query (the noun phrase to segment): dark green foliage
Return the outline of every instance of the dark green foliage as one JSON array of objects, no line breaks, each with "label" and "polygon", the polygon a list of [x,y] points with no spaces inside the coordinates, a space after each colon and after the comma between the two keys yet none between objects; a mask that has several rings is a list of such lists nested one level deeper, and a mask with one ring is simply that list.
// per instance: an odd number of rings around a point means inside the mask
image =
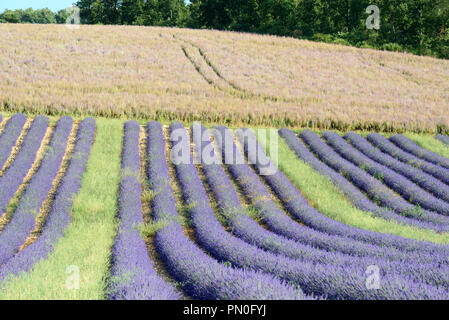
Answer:
[{"label": "dark green foliage", "polygon": [[[449,0],[244,0],[191,0],[190,2],[182,0],[77,0],[76,5],[80,8],[81,22],[88,24],[117,24],[169,26],[241,31],[288,36],[353,46],[394,51],[405,51],[422,55],[430,55],[442,58],[449,58]],[[49,9],[36,10],[28,9],[15,11],[5,10],[0,16],[0,22],[21,23],[65,23],[67,15],[65,9],[53,14]],[[369,5],[377,5],[380,10],[380,30],[367,30],[365,22],[369,15],[366,10]]]},{"label": "dark green foliage", "polygon": [[51,10],[47,8],[35,10],[29,8],[24,10],[22,9],[14,10],[14,11],[6,9],[3,13],[0,14],[0,23],[27,23],[46,24],[57,23],[60,18],[61,11],[57,13],[52,12]]},{"label": "dark green foliage", "polygon": [[[190,5],[191,27],[254,32],[296,37],[326,42],[396,51],[408,51],[416,54],[431,55],[443,58],[449,58],[449,0],[305,0],[249,0],[245,1],[229,0],[192,0]],[[367,30],[365,22],[369,15],[366,10],[369,5],[377,5],[380,10],[380,30]]]}]

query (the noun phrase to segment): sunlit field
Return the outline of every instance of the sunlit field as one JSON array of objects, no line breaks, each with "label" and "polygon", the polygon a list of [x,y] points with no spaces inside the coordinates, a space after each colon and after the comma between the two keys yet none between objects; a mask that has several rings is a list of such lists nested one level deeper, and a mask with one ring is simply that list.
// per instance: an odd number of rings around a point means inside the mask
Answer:
[{"label": "sunlit field", "polygon": [[449,300],[449,61],[445,60],[269,36],[202,30],[107,26],[80,26],[79,30],[55,25],[0,25],[0,238],[0,299],[177,300],[325,300]]},{"label": "sunlit field", "polygon": [[0,25],[0,101],[2,109],[8,111],[31,111],[53,115],[66,114],[99,115],[107,117],[123,116],[127,118],[193,121],[239,125],[304,127],[342,129],[367,129],[379,131],[435,131],[447,128],[449,124],[446,116],[449,109],[449,61],[407,54],[386,52],[277,37],[216,31],[124,26],[83,26],[74,30],[55,25],[11,25]]}]

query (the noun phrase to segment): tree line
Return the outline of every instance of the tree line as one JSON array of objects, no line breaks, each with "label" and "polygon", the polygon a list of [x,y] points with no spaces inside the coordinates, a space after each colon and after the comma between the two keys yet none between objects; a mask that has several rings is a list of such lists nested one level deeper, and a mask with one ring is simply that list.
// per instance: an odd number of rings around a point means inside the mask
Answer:
[{"label": "tree line", "polygon": [[65,9],[54,12],[47,8],[34,10],[31,8],[30,8],[23,10],[25,9],[10,10],[6,9],[3,13],[0,14],[0,23],[24,23],[47,24],[54,24],[58,23],[60,24],[65,23],[67,18],[69,14]]},{"label": "tree line", "polygon": [[[226,30],[278,35],[357,46],[399,51],[406,51],[423,55],[430,55],[442,58],[449,58],[449,0],[243,0],[192,0],[187,3],[183,0],[79,0],[74,4],[80,8],[81,22],[85,24],[114,24],[182,27]],[[8,10],[0,15],[0,22],[57,23],[65,23],[68,14],[63,10],[54,13],[47,9],[36,10],[28,9],[14,11]],[[375,5],[379,10],[379,28],[367,28],[366,19],[372,19],[373,11],[366,11],[370,5]]]}]

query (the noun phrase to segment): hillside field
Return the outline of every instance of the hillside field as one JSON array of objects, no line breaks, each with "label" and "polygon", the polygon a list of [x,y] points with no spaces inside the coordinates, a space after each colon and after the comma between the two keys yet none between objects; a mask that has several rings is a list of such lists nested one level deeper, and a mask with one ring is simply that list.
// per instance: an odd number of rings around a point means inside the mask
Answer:
[{"label": "hillside field", "polygon": [[444,60],[275,37],[217,31],[137,27],[85,26],[72,30],[60,25],[0,25],[0,288],[0,299],[173,300],[247,300],[449,300],[449,61]]},{"label": "hillside field", "polygon": [[73,30],[58,25],[24,25],[2,24],[0,28],[0,109],[11,112],[22,111],[53,115],[70,114],[149,119],[191,121],[195,120],[233,125],[306,127],[329,129],[366,129],[378,131],[446,131],[449,124],[447,114],[449,110],[449,61],[411,55],[354,48],[278,37],[215,31],[125,26],[86,26]]}]

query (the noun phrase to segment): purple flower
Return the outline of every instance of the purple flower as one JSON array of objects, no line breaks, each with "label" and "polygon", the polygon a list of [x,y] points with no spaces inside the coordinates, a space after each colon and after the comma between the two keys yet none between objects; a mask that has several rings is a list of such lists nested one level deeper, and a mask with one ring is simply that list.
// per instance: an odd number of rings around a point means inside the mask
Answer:
[{"label": "purple flower", "polygon": [[[180,163],[175,160],[175,166],[183,194],[184,199],[187,204],[198,243],[216,258],[222,261],[226,261],[237,267],[248,268],[272,274],[290,283],[298,285],[308,294],[313,294],[319,296],[326,296],[333,299],[416,299],[441,298],[448,294],[445,288],[427,284],[423,282],[415,281],[402,275],[386,273],[381,275],[385,279],[380,290],[370,290],[366,288],[365,270],[351,270],[347,267],[330,264],[317,264],[306,261],[292,259],[265,251],[238,238],[227,232],[217,219],[209,204],[207,195],[190,156],[190,163]],[[178,150],[189,150],[190,143],[184,128],[178,122],[170,126],[172,133],[176,131]]]},{"label": "purple flower", "polygon": [[355,133],[352,132],[345,134],[344,138],[365,155],[371,159],[388,168],[398,173],[412,181],[438,198],[445,201],[449,201],[449,186],[448,186],[439,180],[428,174],[412,166],[403,163],[390,156],[387,154],[383,153],[372,145],[365,139]]},{"label": "purple flower", "polygon": [[181,298],[179,293],[170,285],[157,275],[153,262],[149,257],[145,243],[140,234],[138,228],[143,222],[141,203],[140,164],[139,145],[140,124],[135,121],[129,121],[125,123],[122,156],[122,178],[119,189],[119,210],[118,215],[120,222],[112,251],[112,268],[107,290],[110,299],[117,300],[173,300]]},{"label": "purple flower", "polygon": [[449,145],[449,137],[446,135],[439,134],[434,137],[441,142],[442,142],[447,145]]},{"label": "purple flower", "polygon": [[410,181],[403,176],[384,166],[372,160],[346,142],[341,136],[334,132],[325,132],[323,136],[330,146],[346,159],[350,161],[364,170],[401,195],[405,199],[414,204],[429,210],[437,212],[444,215],[449,215],[449,204],[435,197],[431,194]]},{"label": "purple flower", "polygon": [[[26,122],[26,117],[22,114],[15,114],[10,118],[6,124],[3,132],[0,138],[0,171],[2,167],[3,168],[9,156],[12,149],[15,145],[21,133]],[[1,115],[0,117],[0,123],[1,121]]]},{"label": "purple flower", "polygon": [[402,149],[416,156],[417,157],[447,169],[449,169],[449,159],[446,158],[440,155],[425,149],[417,145],[413,141],[406,137],[399,134],[395,134],[388,139]]},{"label": "purple flower", "polygon": [[[175,279],[181,283],[185,292],[194,298],[211,300],[220,299],[240,300],[291,299],[300,299],[305,297],[301,293],[272,275],[245,269],[236,268],[219,263],[202,250],[185,235],[179,221],[175,201],[170,183],[170,178],[165,153],[165,142],[163,137],[161,125],[157,122],[150,122],[147,126],[148,143],[147,152],[148,165],[147,169],[148,177],[151,188],[156,194],[152,203],[152,207],[155,220],[166,225],[157,231],[155,241],[156,247],[168,270]],[[175,124],[171,129],[184,128],[179,124]]]},{"label": "purple flower", "polygon": [[[448,246],[435,244],[433,243],[408,239],[388,234],[382,234],[353,227],[331,219],[311,207],[300,193],[285,176],[282,172],[279,171],[272,175],[265,177],[268,183],[280,198],[286,205],[287,209],[292,209],[291,213],[299,218],[303,222],[315,229],[331,234],[347,237],[377,245],[382,248],[389,247],[396,248],[405,253],[408,258],[412,261],[416,259],[424,262],[432,260],[437,264],[441,264],[448,265]],[[260,159],[264,166],[268,163],[268,159]],[[389,254],[386,256],[394,257],[394,255]],[[402,256],[401,260],[408,259]],[[252,196],[257,198],[257,193]],[[258,155],[264,155],[261,151]],[[257,168],[259,164],[255,162]],[[257,142],[252,142],[257,145]],[[318,139],[325,145],[319,138]]]},{"label": "purple flower", "polygon": [[306,129],[300,133],[300,137],[319,158],[328,165],[339,172],[359,188],[365,192],[372,200],[376,201],[381,205],[385,207],[390,208],[401,215],[423,221],[432,223],[439,226],[442,231],[448,230],[449,224],[449,218],[439,214],[422,209],[409,203],[388,188],[382,183],[357,166],[342,157],[314,133]]},{"label": "purple flower", "polygon": [[19,274],[22,272],[29,272],[36,263],[43,259],[46,259],[52,251],[55,243],[64,235],[64,231],[71,221],[71,211],[74,200],[79,191],[83,174],[85,170],[95,134],[95,120],[91,118],[86,118],[80,124],[78,130],[74,148],[70,157],[68,166],[54,197],[52,205],[39,238],[34,242],[19,252],[6,263],[0,267],[0,282],[6,281],[8,277]]},{"label": "purple flower", "polygon": [[441,227],[432,223],[424,222],[397,214],[393,211],[379,206],[373,202],[362,192],[351,183],[341,174],[321,161],[312,153],[306,147],[296,136],[293,132],[285,128],[279,130],[280,136],[285,140],[287,144],[295,153],[299,159],[300,159],[317,171],[331,179],[334,185],[341,190],[344,194],[358,209],[370,212],[377,216],[387,220],[392,220],[405,225],[411,225],[422,228],[432,229],[438,232],[441,231]]},{"label": "purple flower", "polygon": [[[401,261],[392,261],[378,257],[360,257],[347,255],[337,251],[330,252],[312,247],[283,237],[265,229],[245,214],[245,210],[240,203],[237,194],[216,157],[207,131],[203,126],[201,135],[200,130],[193,130],[193,140],[197,154],[205,156],[206,160],[201,162],[203,172],[220,209],[219,213],[224,216],[232,231],[235,235],[248,243],[276,254],[281,254],[305,263],[313,263],[323,265],[344,266],[347,272],[354,274],[363,273],[369,265],[377,265],[386,273],[394,273],[409,277],[419,282],[423,281],[433,285],[449,285],[446,271],[438,269],[431,261],[418,264],[420,265],[405,263]],[[251,190],[256,187],[258,178],[245,162],[238,162],[243,164],[232,163],[228,165],[230,169],[234,174],[235,180],[242,186],[245,193],[251,195]],[[236,161],[242,160],[239,150],[234,150]],[[263,151],[256,143],[252,145],[258,148],[259,156],[263,157]],[[382,234],[374,234],[381,238]],[[266,159],[263,163],[269,165]],[[433,270],[432,275],[427,270]],[[409,256],[403,255],[404,260]],[[349,242],[353,239],[345,239]],[[251,138],[252,143],[256,141]],[[233,149],[225,149],[229,151]]]},{"label": "purple flower", "polygon": [[23,180],[32,166],[48,127],[49,119],[44,116],[37,116],[34,120],[28,132],[18,153],[10,166],[0,178],[0,211],[1,213],[5,212],[6,207],[23,181]]},{"label": "purple flower", "polygon": [[39,213],[41,207],[51,189],[53,181],[58,173],[64,155],[66,150],[69,136],[72,128],[73,122],[72,118],[68,117],[61,117],[57,124],[50,143],[45,153],[38,170],[31,179],[30,183],[26,188],[10,221],[6,226],[0,235],[0,264],[4,263],[14,255],[24,243],[34,227],[36,218]]},{"label": "purple flower", "polygon": [[372,133],[367,136],[367,140],[371,142],[375,146],[385,153],[402,162],[406,163],[431,175],[443,182],[449,185],[449,169],[446,169],[432,163],[426,161],[415,156],[410,153],[403,150],[398,147],[389,140],[377,133]]}]

